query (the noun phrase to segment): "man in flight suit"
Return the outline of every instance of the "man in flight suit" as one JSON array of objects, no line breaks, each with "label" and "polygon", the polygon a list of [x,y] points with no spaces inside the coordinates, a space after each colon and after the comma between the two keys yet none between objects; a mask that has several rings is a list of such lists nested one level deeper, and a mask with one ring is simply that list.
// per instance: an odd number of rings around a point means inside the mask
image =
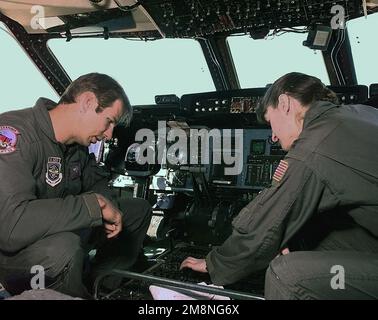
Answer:
[{"label": "man in flight suit", "polygon": [[97,249],[95,270],[103,270],[113,268],[128,268],[134,264],[140,251],[150,221],[151,211],[150,205],[144,199],[118,199],[107,186],[110,174],[97,164],[94,154],[88,154],[88,146],[98,141],[111,138],[115,126],[120,123],[128,125],[132,117],[132,108],[122,87],[112,78],[104,74],[92,73],[80,77],[71,83],[57,104],[50,100],[41,98],[33,108],[9,112],[0,115],[0,137],[3,137],[0,152],[0,282],[4,284],[8,291],[15,293],[31,288],[33,267],[42,268],[45,276],[45,286],[73,296],[88,297],[83,281],[83,269],[87,260],[87,250],[93,243]]},{"label": "man in flight suit", "polygon": [[364,105],[348,105],[340,106],[336,95],[322,84],[319,79],[299,73],[290,73],[278,79],[268,90],[257,109],[258,118],[272,125],[272,140],[279,143],[288,153],[280,163],[274,174],[271,187],[264,190],[236,216],[233,222],[233,232],[223,245],[215,248],[203,260],[189,257],[182,262],[181,267],[209,273],[214,284],[221,285],[231,284],[258,270],[267,269],[265,280],[265,298],[273,299],[378,299],[378,110]]}]

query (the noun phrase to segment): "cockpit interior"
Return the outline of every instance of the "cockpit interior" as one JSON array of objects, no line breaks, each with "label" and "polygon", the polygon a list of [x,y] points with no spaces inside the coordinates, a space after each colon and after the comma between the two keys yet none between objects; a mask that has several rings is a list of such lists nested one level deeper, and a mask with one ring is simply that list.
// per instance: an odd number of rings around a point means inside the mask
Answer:
[{"label": "cockpit interior", "polygon": [[[96,298],[107,300],[130,300],[153,299],[150,284],[186,291],[192,290],[239,299],[264,299],[264,269],[218,292],[216,288],[202,289],[197,283],[210,281],[208,275],[178,268],[187,255],[202,258],[215,246],[222,244],[232,231],[232,220],[244,206],[254,199],[259,192],[271,185],[273,174],[286,153],[272,138],[270,127],[258,122],[255,111],[270,84],[286,72],[298,71],[317,76],[336,93],[343,104],[365,104],[378,107],[378,62],[374,53],[377,44],[378,0],[268,0],[264,1],[252,0],[30,0],[15,1],[0,0],[0,50],[11,59],[10,45],[1,46],[8,41],[14,42],[39,73],[35,76],[21,67],[13,81],[5,74],[0,77],[5,96],[12,86],[31,86],[27,101],[13,98],[0,104],[0,112],[26,106],[44,90],[56,101],[74,79],[87,72],[103,72],[115,77],[124,87],[133,107],[133,119],[129,127],[116,126],[111,141],[101,141],[90,147],[100,165],[104,166],[113,173],[108,187],[115,189],[121,197],[139,197],[149,201],[154,211],[144,246],[144,260],[131,271],[120,273],[124,278],[121,286],[110,293],[103,289],[101,279],[96,282]],[[44,87],[38,85],[43,79]]]}]

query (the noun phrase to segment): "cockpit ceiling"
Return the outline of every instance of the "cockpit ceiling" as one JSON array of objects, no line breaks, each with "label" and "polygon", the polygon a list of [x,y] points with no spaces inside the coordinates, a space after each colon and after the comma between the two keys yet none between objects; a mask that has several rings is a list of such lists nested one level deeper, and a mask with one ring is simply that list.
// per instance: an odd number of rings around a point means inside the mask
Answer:
[{"label": "cockpit ceiling", "polygon": [[[113,31],[121,32],[156,31],[157,28],[148,16],[144,8],[140,6],[133,9],[128,12],[120,10],[117,5],[113,0],[96,1],[82,0],[24,0],[20,1],[14,0],[0,0],[0,12],[23,26],[28,33],[43,33],[61,31],[66,31],[64,26],[70,23],[70,29],[77,29],[77,31],[87,32],[94,31],[99,28],[103,28],[104,22],[108,22]],[[123,6],[133,6],[137,2],[133,0],[117,0]],[[36,19],[40,27],[35,27]]]},{"label": "cockpit ceiling", "polygon": [[329,25],[332,17],[331,8],[336,5],[342,6],[345,10],[345,15],[349,20],[378,10],[378,0],[367,0],[365,8],[362,0],[241,0],[133,0],[25,0],[21,1],[13,0],[0,0],[0,13],[20,23],[28,33],[60,33],[64,32],[77,33],[102,32],[124,34],[136,34],[150,31],[160,37],[182,38],[205,37],[226,33],[243,33],[252,32],[263,35],[266,30],[287,28],[301,26],[308,26],[320,23]]}]

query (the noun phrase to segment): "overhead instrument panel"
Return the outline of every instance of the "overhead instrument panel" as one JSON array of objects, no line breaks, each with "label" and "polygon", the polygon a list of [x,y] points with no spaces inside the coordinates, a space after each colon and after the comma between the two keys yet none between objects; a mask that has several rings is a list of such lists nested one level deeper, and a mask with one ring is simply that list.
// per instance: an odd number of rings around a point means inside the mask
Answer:
[{"label": "overhead instrument panel", "polygon": [[326,1],[308,0],[267,0],[263,1],[249,0],[237,0],[233,1],[225,0],[208,1],[204,0],[152,0],[150,1],[140,1],[166,37],[196,37],[207,36],[227,32],[252,32],[253,37],[260,38],[265,37],[264,30],[268,31],[272,29],[299,26],[308,26],[313,23],[325,23],[329,24],[332,17],[331,8],[335,5],[342,5],[349,19],[363,15],[362,0],[337,1],[331,0]]}]

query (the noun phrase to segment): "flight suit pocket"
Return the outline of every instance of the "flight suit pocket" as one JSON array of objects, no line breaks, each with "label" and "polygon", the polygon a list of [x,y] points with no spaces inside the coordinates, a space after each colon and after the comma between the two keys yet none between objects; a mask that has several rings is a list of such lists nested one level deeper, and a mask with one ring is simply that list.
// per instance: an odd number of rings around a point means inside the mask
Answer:
[{"label": "flight suit pocket", "polygon": [[68,172],[68,182],[66,186],[67,191],[71,194],[76,195],[81,193],[82,185],[81,178],[82,174],[81,170],[81,166],[79,162],[74,162],[69,165]]},{"label": "flight suit pocket", "polygon": [[245,234],[243,233],[248,233],[249,227],[253,222],[253,211],[249,209],[246,205],[233,220],[232,223],[233,228],[237,230],[239,232]]},{"label": "flight suit pocket", "polygon": [[232,224],[235,229],[242,233],[247,233],[251,230],[254,218],[257,213],[260,209],[260,207],[264,205],[271,197],[273,193],[277,190],[276,186],[264,189],[248,204],[246,205],[234,219]]},{"label": "flight suit pocket", "polygon": [[81,166],[80,162],[75,162],[71,164],[70,163],[69,172],[69,179],[71,180],[75,180],[81,177]]},{"label": "flight suit pocket", "polygon": [[264,205],[266,201],[270,199],[273,194],[277,191],[278,187],[279,186],[271,186],[271,187],[264,189],[258,194],[254,201],[257,201],[260,206]]}]

